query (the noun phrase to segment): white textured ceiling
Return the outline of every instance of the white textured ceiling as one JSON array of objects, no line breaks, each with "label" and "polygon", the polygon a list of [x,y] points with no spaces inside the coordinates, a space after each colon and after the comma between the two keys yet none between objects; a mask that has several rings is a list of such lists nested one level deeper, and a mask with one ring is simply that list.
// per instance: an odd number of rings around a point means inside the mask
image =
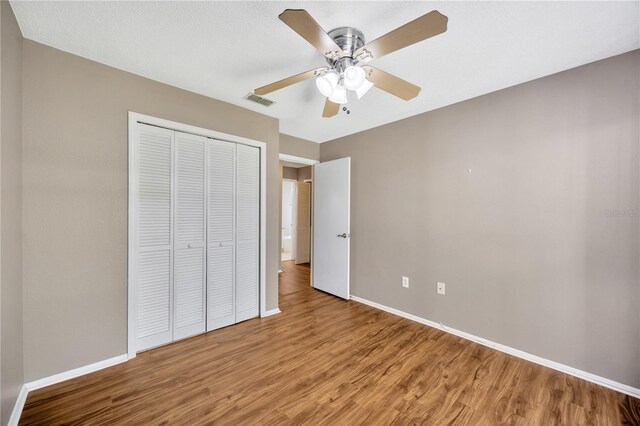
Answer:
[{"label": "white textured ceiling", "polygon": [[[279,118],[281,132],[317,142],[322,142],[371,128],[584,64],[640,48],[640,2],[194,2],[33,2],[11,1],[23,34],[26,38],[118,68]],[[312,79],[267,95],[277,103],[267,108],[242,99],[253,88],[325,64],[323,56],[279,20],[278,15],[286,8],[305,8],[326,31],[339,26],[354,26],[362,30],[369,41],[435,8],[449,17],[448,32],[374,61],[373,65],[419,85],[424,89],[416,99],[406,102],[374,88],[361,100],[350,101],[351,114],[327,119],[321,117],[324,101]]]}]

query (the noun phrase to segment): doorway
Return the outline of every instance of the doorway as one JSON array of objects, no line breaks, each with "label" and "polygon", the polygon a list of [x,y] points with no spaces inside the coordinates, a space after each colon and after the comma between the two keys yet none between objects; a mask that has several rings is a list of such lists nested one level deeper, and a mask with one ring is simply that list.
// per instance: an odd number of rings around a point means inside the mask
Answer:
[{"label": "doorway", "polygon": [[293,265],[305,265],[310,269],[312,265],[312,242],[313,204],[312,200],[313,192],[313,166],[318,161],[280,154],[281,190],[280,217],[281,226],[280,241],[280,272],[286,271],[285,263]]},{"label": "doorway", "polygon": [[295,203],[296,201],[296,185],[297,181],[283,178],[282,187],[282,218],[281,237],[282,241],[281,256],[281,262],[294,260],[294,252],[296,240],[294,217],[294,213],[296,209]]},{"label": "doorway", "polygon": [[[299,264],[309,267],[309,284],[317,289],[344,299],[350,299],[350,203],[351,161],[349,157],[335,159],[321,163],[311,160],[312,164],[301,161],[295,161],[299,158],[280,154],[280,181],[281,187],[280,220],[282,227],[280,242],[281,259],[280,266],[280,280]],[[291,218],[287,215],[290,210]]]}]

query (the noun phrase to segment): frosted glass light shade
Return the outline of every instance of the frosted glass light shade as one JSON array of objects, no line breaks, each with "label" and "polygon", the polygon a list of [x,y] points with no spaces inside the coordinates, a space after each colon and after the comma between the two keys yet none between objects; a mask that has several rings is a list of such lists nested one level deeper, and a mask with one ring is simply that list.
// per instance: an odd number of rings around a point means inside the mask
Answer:
[{"label": "frosted glass light shade", "polygon": [[334,72],[329,72],[324,74],[317,77],[316,80],[316,84],[318,89],[322,95],[326,97],[330,97],[332,93],[338,82],[338,75]]},{"label": "frosted glass light shade", "polygon": [[333,91],[330,97],[329,95],[329,100],[332,102],[339,104],[343,104],[347,103],[347,91],[345,87],[341,85],[337,85],[333,90]]},{"label": "frosted glass light shade", "polygon": [[348,66],[344,72],[344,84],[347,89],[352,90],[356,90],[362,85],[365,80],[366,74],[364,69],[358,66]]},{"label": "frosted glass light shade", "polygon": [[367,92],[374,84],[368,80],[365,79],[358,89],[355,90],[358,99],[359,99],[367,93]]}]

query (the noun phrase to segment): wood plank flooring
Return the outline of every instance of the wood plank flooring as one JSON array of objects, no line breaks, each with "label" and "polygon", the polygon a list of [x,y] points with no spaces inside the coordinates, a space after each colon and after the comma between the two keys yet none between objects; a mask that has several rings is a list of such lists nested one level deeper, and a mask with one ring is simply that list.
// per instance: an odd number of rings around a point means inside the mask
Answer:
[{"label": "wood plank flooring", "polygon": [[309,288],[309,268],[288,262],[280,279],[280,315],[256,319],[142,353],[134,360],[30,393],[21,420],[21,425],[96,424],[156,425],[163,424],[188,425],[213,424],[225,425],[286,424],[366,425],[447,424],[472,425],[514,424],[521,425],[640,424],[640,401],[599,386],[514,357],[358,303],[344,301]]}]

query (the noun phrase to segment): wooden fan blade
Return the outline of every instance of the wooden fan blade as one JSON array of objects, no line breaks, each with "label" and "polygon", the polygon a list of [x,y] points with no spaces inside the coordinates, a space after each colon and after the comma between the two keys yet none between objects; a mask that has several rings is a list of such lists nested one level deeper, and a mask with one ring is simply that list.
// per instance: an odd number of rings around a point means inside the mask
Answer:
[{"label": "wooden fan blade", "polygon": [[341,105],[333,102],[331,102],[327,97],[325,104],[323,112],[323,117],[328,118],[328,117],[332,117],[338,114],[340,106]]},{"label": "wooden fan blade", "polygon": [[258,95],[264,95],[269,93],[294,84],[312,77],[318,72],[328,69],[328,67],[321,67],[301,73],[255,89],[254,93]]},{"label": "wooden fan blade", "polygon": [[372,59],[376,59],[388,54],[396,51],[444,32],[447,30],[448,17],[435,10],[434,10],[370,42],[358,49],[355,54],[356,57],[364,53],[369,52]]},{"label": "wooden fan blade", "polygon": [[416,97],[419,93],[421,89],[420,87],[413,84],[393,75],[368,65],[362,66],[368,74],[367,79],[373,83],[374,85],[383,90],[406,101]]},{"label": "wooden fan blade", "polygon": [[335,42],[319,25],[305,9],[287,9],[279,15],[279,19],[282,21],[317,49],[325,56],[331,56],[332,52],[343,55],[343,51]]}]

